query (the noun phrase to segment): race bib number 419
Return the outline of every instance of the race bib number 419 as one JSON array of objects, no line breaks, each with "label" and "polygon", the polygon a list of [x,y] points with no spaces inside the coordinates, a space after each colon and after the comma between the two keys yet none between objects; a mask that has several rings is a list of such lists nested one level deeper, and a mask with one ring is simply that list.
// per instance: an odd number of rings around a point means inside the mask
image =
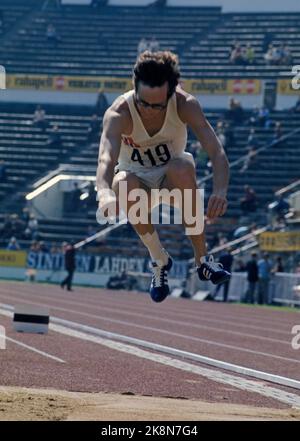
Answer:
[{"label": "race bib number 419", "polygon": [[131,157],[131,160],[135,162],[139,162],[140,165],[144,166],[146,165],[157,166],[165,164],[171,159],[171,155],[169,150],[167,144],[160,144],[154,148],[146,150],[142,152],[136,148],[133,149]]}]

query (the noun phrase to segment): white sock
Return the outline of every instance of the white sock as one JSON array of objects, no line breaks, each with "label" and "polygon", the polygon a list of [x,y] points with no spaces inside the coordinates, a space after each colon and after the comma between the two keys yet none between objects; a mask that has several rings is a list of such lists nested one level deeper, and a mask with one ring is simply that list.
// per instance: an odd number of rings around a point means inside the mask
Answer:
[{"label": "white sock", "polygon": [[148,233],[144,235],[140,235],[140,238],[149,251],[152,261],[158,262],[157,263],[161,266],[165,266],[168,262],[168,254],[164,248],[163,248],[156,230],[153,234]]},{"label": "white sock", "polygon": [[199,267],[202,263],[208,262],[210,259],[210,255],[208,255],[200,257],[200,263]]}]

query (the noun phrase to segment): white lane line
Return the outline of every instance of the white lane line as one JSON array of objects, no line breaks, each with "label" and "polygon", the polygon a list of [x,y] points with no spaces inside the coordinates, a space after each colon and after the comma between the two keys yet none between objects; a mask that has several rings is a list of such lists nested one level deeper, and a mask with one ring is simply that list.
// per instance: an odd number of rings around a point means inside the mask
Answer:
[{"label": "white lane line", "polygon": [[[279,311],[262,307],[253,308],[249,306],[232,304],[231,306],[237,309],[239,314],[239,318],[248,321],[253,321],[253,326],[257,320],[260,324],[262,321],[266,323],[269,322],[271,326],[276,322],[276,326],[280,323],[286,326],[290,326],[289,319],[279,319],[278,316]],[[180,307],[182,312],[188,314],[193,313],[197,315],[199,313],[210,314],[219,317],[219,315],[210,311],[206,311],[205,309],[197,309],[195,304],[193,305],[194,311],[189,308],[185,308],[184,305],[183,299],[175,299],[170,296],[171,301],[168,306],[168,310],[171,312],[178,312],[175,305],[178,300],[180,301]],[[78,287],[81,291],[82,294],[97,300],[99,296],[102,300],[106,301],[107,299],[103,297],[97,288]],[[23,291],[18,291],[18,294],[24,293],[33,294],[30,287],[24,285],[24,282],[15,282],[15,286],[20,288]],[[124,304],[124,306],[132,305],[137,307],[134,299],[126,301],[120,299],[114,299],[119,305]],[[225,318],[236,320],[238,316],[228,313],[222,309],[221,314]],[[49,289],[55,289],[52,284],[44,285]],[[286,314],[297,314],[297,312],[293,313],[286,312]],[[140,292],[135,296],[140,297]],[[274,317],[269,316],[274,313]],[[10,290],[7,294],[11,294]],[[103,289],[99,290],[103,292]],[[58,292],[54,292],[55,295]],[[139,305],[143,308],[143,305]],[[254,316],[250,314],[256,314]]]},{"label": "white lane line", "polygon": [[61,363],[65,363],[65,361],[61,359],[43,351],[37,349],[33,347],[23,343],[19,341],[6,336],[5,339],[12,342],[13,343],[20,346],[30,350],[31,351],[48,358],[52,359]]},{"label": "white lane line", "polygon": [[[54,331],[62,334],[99,344],[103,346],[142,358],[172,367],[203,376],[213,381],[224,384],[228,384],[239,389],[259,394],[296,407],[300,408],[300,397],[292,393],[275,388],[260,382],[245,379],[229,374],[201,367],[176,359],[146,351],[137,347],[126,344],[109,339],[111,337],[125,340],[130,343],[141,345],[148,348],[162,352],[169,353],[176,356],[181,356],[212,365],[219,368],[233,371],[237,373],[246,375],[294,388],[300,389],[300,382],[295,380],[245,368],[241,366],[233,365],[216,360],[190,353],[154,344],[146,341],[130,338],[122,335],[114,334],[94,328],[65,320],[52,317],[52,321],[62,324],[54,324],[50,323],[49,327]],[[9,314],[9,311],[0,310],[1,313]],[[71,327],[76,327],[81,330],[79,331]]]},{"label": "white lane line", "polygon": [[[234,320],[236,325],[237,325],[238,320],[243,320],[248,323],[252,322],[251,327],[258,329],[255,323],[259,321],[260,325],[262,322],[270,324],[272,326],[276,322],[276,329],[270,328],[266,328],[273,332],[278,331],[278,324],[281,323],[287,327],[291,324],[286,320],[281,320],[276,317],[267,317],[265,316],[260,318],[257,316],[250,315],[259,311],[249,309],[248,311],[245,305],[243,313],[241,316],[241,310],[242,306],[233,304],[232,306],[237,308],[238,316],[222,311],[220,315],[215,312],[207,311],[206,309],[202,308],[192,310],[188,308],[184,308],[181,301],[180,308],[180,314],[193,318],[194,314],[196,319],[202,319],[201,314],[208,315],[216,317],[216,322],[220,316],[228,320],[223,323],[231,324],[230,320]],[[115,305],[120,308],[127,307],[131,310],[141,311],[145,311],[145,306],[141,305],[139,306],[133,301],[123,301],[119,299],[114,299]],[[21,295],[37,295],[41,298],[40,294],[33,293],[29,289],[29,291],[22,289],[22,292],[19,291],[14,294]],[[170,302],[168,306],[168,312],[178,314],[178,310],[173,309],[174,303]],[[107,298],[99,297],[99,301],[107,302]],[[262,313],[265,312],[269,313],[273,312],[278,313],[272,310],[268,311],[266,307],[266,311],[260,311]],[[283,329],[277,332],[285,333],[285,334],[290,332]],[[11,292],[5,292],[1,289],[0,294],[3,292],[11,295]],[[43,294],[43,298],[48,295]],[[87,299],[87,304],[91,300]],[[85,291],[84,294],[90,294]],[[239,324],[242,326],[247,326],[243,324]],[[111,306],[111,302],[107,305]],[[99,304],[98,300],[95,302]]]},{"label": "white lane line", "polygon": [[[97,336],[81,331],[75,330],[65,326],[52,324],[51,329],[62,334],[88,341],[128,354],[132,355],[155,362],[205,377],[213,381],[224,384],[228,384],[232,386],[248,392],[257,393],[266,397],[271,398],[298,408],[300,408],[300,397],[295,394],[275,388],[260,382],[245,379],[229,374],[210,369],[197,366],[180,360],[146,351],[135,346],[133,346]],[[300,390],[300,382],[288,379],[284,379],[292,383],[296,383]],[[275,376],[263,373],[265,377],[271,378]],[[249,375],[249,369],[244,369],[245,375]],[[156,345],[149,345],[151,349],[156,349]],[[176,350],[173,355],[179,355]]]},{"label": "white lane line", "polygon": [[128,343],[156,350],[162,352],[191,359],[200,362],[208,364],[218,368],[234,371],[234,372],[277,383],[286,386],[300,389],[300,381],[272,374],[233,364],[214,359],[189,352],[143,340],[130,337],[120,334],[109,332],[104,330],[63,319],[53,317],[52,322],[56,324],[68,327],[69,329],[82,331],[102,337],[114,340],[124,341]]},{"label": "white lane line", "polygon": [[[77,311],[75,310],[62,308],[43,303],[43,305],[53,309],[64,312],[72,313],[83,316],[95,319],[99,319],[107,322],[125,326],[135,328],[141,329],[149,331],[181,338],[187,340],[191,340],[202,343],[215,346],[238,351],[262,356],[276,359],[281,360],[286,362],[299,363],[300,365],[300,360],[273,354],[273,353],[258,351],[224,343],[217,342],[215,341],[178,333],[158,328],[151,327],[137,324],[130,322],[114,319],[98,315]],[[13,309],[11,305],[2,304],[4,308]],[[42,305],[38,303],[34,303],[37,305]],[[29,303],[33,302],[26,302]]]},{"label": "white lane line", "polygon": [[[252,334],[230,330],[218,327],[218,328],[210,326],[197,324],[188,323],[184,322],[174,321],[170,319],[165,319],[164,322],[170,322],[178,326],[179,325],[188,326],[189,328],[202,329],[211,331],[223,334],[225,333],[240,336],[257,340],[267,341],[278,344],[282,344],[290,347],[290,341],[281,340],[269,337],[259,336],[261,335]],[[132,324],[132,322],[128,322],[115,319],[108,318],[105,316],[101,316],[93,314],[72,310],[68,308],[64,308],[53,305],[46,304],[42,301],[33,303],[37,305],[44,306],[64,312],[70,312],[104,320],[126,325],[129,325],[146,329],[149,327],[145,326],[136,324]],[[33,302],[31,301],[22,300],[23,303],[27,303],[32,304]],[[151,317],[152,320],[162,320],[155,317]],[[3,296],[8,300],[12,301],[12,298]]]},{"label": "white lane line", "polygon": [[[97,310],[123,314],[126,315],[140,317],[149,319],[149,315],[138,312],[133,312],[132,308],[129,310],[121,309],[118,311],[115,307],[111,309],[111,303],[104,302],[105,306],[102,306],[100,298],[98,302],[96,301],[91,302],[90,300],[84,303],[76,301],[72,298],[67,300],[56,297],[54,300],[53,296],[44,293],[42,298],[48,301],[55,301],[55,304],[60,303],[70,305],[70,303],[75,306],[82,306]],[[202,315],[197,315],[197,320],[202,321],[209,321],[210,323],[214,322],[219,324],[223,324],[240,328],[253,329],[260,331],[272,332],[274,334],[279,334],[290,337],[290,331],[283,331],[272,328],[267,328],[261,326],[237,323],[227,321],[220,319],[213,319],[200,316]],[[163,315],[160,317],[158,316],[150,318],[153,319],[176,324],[181,324],[186,326],[188,324],[185,322],[181,322],[177,320],[170,319],[166,319]],[[190,323],[191,318],[191,314],[184,314],[179,311],[172,313],[176,315],[187,318],[189,321],[188,327],[198,327],[199,325],[194,325]],[[40,302],[41,300],[41,295],[32,293],[32,297],[36,296]],[[23,295],[28,299],[28,294],[21,293],[19,294]],[[142,311],[139,308],[138,311]],[[235,317],[236,322],[237,317]],[[260,337],[264,336],[257,336]],[[1,298],[1,292],[0,295]]]},{"label": "white lane line", "polygon": [[[17,345],[27,349],[40,355],[44,356],[44,357],[52,359],[61,363],[65,363],[65,361],[61,359],[46,352],[40,350],[32,346],[26,344],[7,336],[5,336],[5,340],[9,341]],[[7,311],[1,310],[0,311],[1,314],[6,316],[12,318],[13,314]]]}]

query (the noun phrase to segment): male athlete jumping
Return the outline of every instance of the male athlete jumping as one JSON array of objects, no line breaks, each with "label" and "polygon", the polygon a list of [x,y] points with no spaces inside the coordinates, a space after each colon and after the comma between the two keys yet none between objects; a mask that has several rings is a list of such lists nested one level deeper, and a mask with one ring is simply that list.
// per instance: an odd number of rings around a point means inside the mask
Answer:
[{"label": "male athlete jumping", "polygon": [[[226,198],[229,178],[228,162],[223,148],[209,123],[206,119],[196,98],[182,90],[178,84],[180,76],[177,56],[169,51],[151,53],[146,51],[139,56],[134,67],[133,76],[134,89],[118,97],[104,114],[103,129],[100,144],[97,177],[97,190],[100,210],[104,210],[109,204],[122,201],[118,199],[120,182],[127,182],[127,195],[134,189],[143,189],[149,192],[152,189],[179,189],[184,196],[184,189],[191,189],[193,204],[196,200],[197,186],[194,160],[191,154],[185,151],[187,139],[187,125],[191,128],[210,158],[213,168],[213,191],[209,199],[206,216],[211,219],[217,218],[225,213],[227,206]],[[162,245],[149,216],[147,221],[132,225],[144,244],[148,248],[152,262],[151,267],[153,274],[150,290],[151,299],[156,302],[162,302],[170,293],[166,275],[172,264],[172,259]],[[213,256],[208,256],[204,231],[190,236],[194,251],[198,275],[201,280],[210,280],[215,284],[222,283],[230,278],[230,274],[222,268],[221,264],[214,262]],[[127,199],[127,214],[134,202]],[[113,197],[106,194],[108,189],[114,190]]]}]

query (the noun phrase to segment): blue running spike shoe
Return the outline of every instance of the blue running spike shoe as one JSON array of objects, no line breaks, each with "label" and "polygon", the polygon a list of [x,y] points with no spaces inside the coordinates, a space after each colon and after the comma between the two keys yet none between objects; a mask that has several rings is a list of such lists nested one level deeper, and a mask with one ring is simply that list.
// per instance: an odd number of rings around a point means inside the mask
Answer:
[{"label": "blue running spike shoe", "polygon": [[229,272],[223,269],[223,265],[221,263],[215,262],[213,256],[212,255],[204,257],[206,258],[197,269],[198,275],[200,280],[206,281],[210,280],[214,284],[218,284],[223,283],[229,280],[231,276]]},{"label": "blue running spike shoe", "polygon": [[168,261],[167,265],[162,266],[157,262],[151,262],[150,267],[153,274],[150,289],[150,294],[153,301],[158,303],[163,301],[170,293],[167,278],[167,272],[171,269],[173,262],[171,258],[172,257],[168,257]]}]

